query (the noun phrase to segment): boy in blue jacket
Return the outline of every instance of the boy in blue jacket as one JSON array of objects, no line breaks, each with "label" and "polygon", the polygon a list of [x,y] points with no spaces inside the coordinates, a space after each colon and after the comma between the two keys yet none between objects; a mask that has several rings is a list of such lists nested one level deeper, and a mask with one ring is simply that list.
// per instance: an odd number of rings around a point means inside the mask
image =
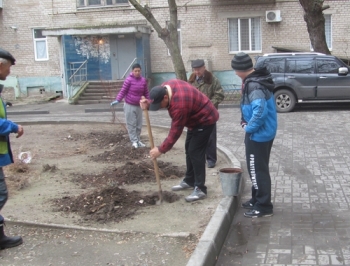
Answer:
[{"label": "boy in blue jacket", "polygon": [[[3,167],[12,163],[13,163],[13,158],[10,143],[9,137],[10,133],[17,133],[17,138],[22,136],[24,132],[22,126],[18,125],[7,119],[6,112],[6,105],[1,98],[0,107],[0,211],[4,206],[8,198],[8,193],[3,170]],[[15,58],[8,52],[0,48],[0,80],[5,80],[10,73],[11,66],[15,64]],[[18,236],[14,237],[7,237],[4,232],[4,217],[0,215],[0,249],[4,249],[14,247],[19,245],[23,243],[22,237]],[[0,87],[0,93],[2,92],[3,86],[2,84]]]},{"label": "boy in blue jacket", "polygon": [[252,195],[250,200],[242,204],[243,208],[249,209],[249,211],[245,212],[243,216],[251,218],[273,216],[273,206],[271,200],[271,179],[269,169],[269,163],[270,153],[277,129],[277,116],[273,92],[274,86],[271,75],[266,68],[258,69],[253,69],[252,59],[246,54],[241,52],[236,54],[231,62],[232,67],[236,73],[243,81],[241,103],[241,110],[242,116],[241,121],[241,125],[245,132],[245,143],[247,168],[252,182]]}]

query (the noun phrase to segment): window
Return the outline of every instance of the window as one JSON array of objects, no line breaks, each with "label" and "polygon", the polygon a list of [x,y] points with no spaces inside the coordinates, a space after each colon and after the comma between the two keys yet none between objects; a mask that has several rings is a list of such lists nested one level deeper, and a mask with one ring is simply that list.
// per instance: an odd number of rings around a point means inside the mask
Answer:
[{"label": "window", "polygon": [[[182,47],[181,32],[181,21],[178,21],[177,27],[178,39],[178,44],[180,51],[181,56],[182,54]],[[168,28],[169,21],[167,21],[167,26]],[[168,49],[168,54],[170,57],[170,53]]]},{"label": "window", "polygon": [[88,5],[101,5],[101,0],[88,0]]},{"label": "window", "polygon": [[308,60],[304,59],[306,60],[287,60],[286,65],[286,72],[289,73],[294,73],[307,74],[314,73],[314,64],[313,60]]},{"label": "window", "polygon": [[326,42],[329,50],[333,49],[332,48],[332,30],[331,15],[324,15],[325,19],[325,30]]},{"label": "window", "polygon": [[284,73],[285,63],[285,59],[283,58],[272,58],[270,59],[266,59],[263,66],[267,68],[270,73]]},{"label": "window", "polygon": [[103,6],[107,6],[124,4],[128,4],[128,0],[78,0],[77,3],[78,7],[90,7]]},{"label": "window", "polygon": [[317,72],[320,73],[338,73],[338,69],[341,67],[336,61],[332,60],[317,60]]},{"label": "window", "polygon": [[35,61],[43,61],[48,60],[48,55],[47,40],[46,36],[43,36],[42,33],[42,29],[34,29],[33,32],[34,45],[35,57]]},{"label": "window", "polygon": [[252,51],[257,52],[261,51],[261,25],[260,18],[246,18],[244,19],[228,19],[228,24],[229,52],[231,53],[240,51],[244,51],[248,52]]}]

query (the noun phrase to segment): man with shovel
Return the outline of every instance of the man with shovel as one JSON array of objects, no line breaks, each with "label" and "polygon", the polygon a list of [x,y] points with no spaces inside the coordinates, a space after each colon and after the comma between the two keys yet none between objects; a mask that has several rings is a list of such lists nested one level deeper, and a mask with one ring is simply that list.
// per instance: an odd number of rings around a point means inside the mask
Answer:
[{"label": "man with shovel", "polygon": [[193,193],[185,198],[186,202],[190,202],[206,198],[207,192],[207,188],[205,185],[205,179],[206,173],[205,166],[206,160],[205,156],[206,152],[206,148],[211,134],[219,118],[219,113],[208,97],[191,85],[181,80],[173,79],[163,83],[162,85],[154,87],[150,92],[150,100],[145,99],[141,99],[140,104],[141,108],[145,110],[156,111],[162,108],[167,108],[169,115],[172,119],[170,131],[167,137],[160,146],[151,149],[150,154],[151,160],[170,150],[182,134],[184,127],[188,127],[185,144],[186,162],[186,171],[185,178],[181,181],[179,185],[172,187],[173,192],[186,189],[193,189]]}]

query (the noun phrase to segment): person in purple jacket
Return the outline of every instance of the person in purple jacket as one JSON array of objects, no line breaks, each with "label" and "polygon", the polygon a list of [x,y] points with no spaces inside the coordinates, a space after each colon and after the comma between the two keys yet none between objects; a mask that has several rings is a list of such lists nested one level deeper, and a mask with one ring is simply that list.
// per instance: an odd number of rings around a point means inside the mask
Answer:
[{"label": "person in purple jacket", "polygon": [[149,99],[149,92],[146,78],[141,76],[141,65],[137,63],[132,66],[132,71],[128,77],[126,78],[122,87],[116,98],[116,100],[111,103],[111,106],[118,104],[121,100],[125,98],[124,102],[124,111],[127,128],[130,140],[132,143],[132,147],[136,148],[141,147],[145,147],[145,144],[141,142],[140,137],[142,126],[142,110],[139,103],[142,96],[145,96],[145,98]]}]

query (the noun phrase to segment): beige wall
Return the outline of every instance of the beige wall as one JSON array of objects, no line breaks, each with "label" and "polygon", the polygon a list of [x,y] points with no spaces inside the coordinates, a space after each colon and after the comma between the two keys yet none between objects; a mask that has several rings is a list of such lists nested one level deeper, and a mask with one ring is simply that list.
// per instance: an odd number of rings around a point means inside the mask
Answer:
[{"label": "beige wall", "polygon": [[[217,71],[230,70],[230,61],[234,55],[228,53],[227,18],[253,14],[261,13],[262,37],[262,53],[273,52],[272,46],[291,47],[302,50],[308,50],[310,46],[302,9],[298,1],[278,1],[274,4],[260,4],[238,5],[239,1],[197,0],[198,1],[179,0],[178,5],[178,16],[181,22],[182,45],[184,62],[189,71],[190,61],[197,58],[209,59],[212,64],[212,70]],[[13,75],[19,75],[23,77],[38,76],[57,76],[61,75],[60,62],[60,47],[58,37],[48,37],[49,55],[49,61],[35,62],[34,55],[32,29],[40,27],[49,28],[65,28],[81,26],[85,27],[101,25],[121,24],[144,19],[133,7],[107,8],[77,10],[75,0],[25,0],[4,0],[4,7],[0,15],[0,26],[1,46],[14,54],[18,62],[12,70]],[[350,17],[347,13],[350,8],[350,1],[324,1],[332,7],[324,12],[332,15],[333,27],[333,53],[339,56],[347,56],[350,52]],[[158,38],[155,31],[151,35],[151,46],[152,72],[173,72],[172,62],[167,53],[167,49],[162,40]],[[141,4],[148,3],[157,19],[163,27],[169,18],[169,13],[166,0],[142,0]],[[281,10],[282,23],[266,23],[265,18],[265,10]],[[13,30],[10,26],[16,26],[18,30]]]}]

